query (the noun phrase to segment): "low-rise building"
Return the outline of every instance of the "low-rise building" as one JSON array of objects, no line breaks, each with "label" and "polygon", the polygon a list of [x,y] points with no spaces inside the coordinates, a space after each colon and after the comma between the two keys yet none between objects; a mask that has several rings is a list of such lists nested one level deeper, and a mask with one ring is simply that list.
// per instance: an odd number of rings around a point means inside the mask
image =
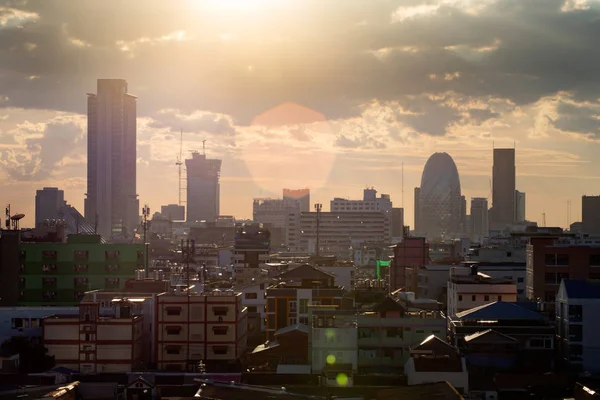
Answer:
[{"label": "low-rise building", "polygon": [[183,371],[197,371],[201,360],[209,366],[213,365],[230,363],[240,359],[245,353],[247,342],[247,308],[243,306],[240,293],[215,290],[211,292],[205,292],[200,294],[180,291],[171,293],[164,293],[157,296],[155,313],[156,337],[155,343],[156,362],[158,370]]},{"label": "low-rise building", "polygon": [[467,310],[486,304],[497,301],[513,302],[517,301],[517,289],[516,284],[512,279],[502,278],[493,278],[488,275],[478,272],[477,265],[473,265],[469,268],[461,267],[452,267],[450,271],[450,276],[448,280],[447,299],[447,314],[452,317],[461,312]]},{"label": "low-rise building", "polygon": [[428,264],[430,259],[429,256],[429,244],[425,237],[404,237],[403,240],[392,248],[394,254],[389,273],[389,286],[390,292],[400,289],[405,288],[407,284],[406,279],[406,268],[419,268]]},{"label": "low-rise building", "polygon": [[598,333],[600,329],[600,284],[596,281],[574,280],[562,280],[556,299],[557,305],[556,309],[557,345],[558,352],[563,362],[576,371],[587,371],[593,373],[600,373],[600,346],[598,340]]},{"label": "low-rise building", "polygon": [[275,332],[274,339],[266,342],[255,347],[249,357],[249,365],[256,369],[276,371],[281,373],[292,371],[299,368],[310,371],[310,367],[308,364],[308,326],[301,324],[296,324],[281,329]]},{"label": "low-rise building", "polygon": [[343,365],[350,367],[350,372],[353,373],[357,371],[358,366],[357,339],[358,339],[356,317],[354,311],[337,311],[336,307],[324,306],[312,306],[312,312],[310,350],[311,354],[310,359],[312,366],[312,374],[320,374],[326,372],[328,366]]},{"label": "low-rise building", "polygon": [[356,267],[353,263],[349,262],[337,262],[332,265],[319,265],[318,268],[333,276],[335,285],[343,287],[349,291],[353,290],[355,286],[355,280]]},{"label": "low-rise building", "polygon": [[353,309],[354,299],[346,295],[344,288],[334,285],[334,277],[315,267],[305,263],[278,276],[280,283],[268,288],[266,292],[267,307],[266,312],[266,340],[273,340],[275,332],[282,328],[299,323],[309,325],[309,305],[336,305],[340,310]]},{"label": "low-rise building", "polygon": [[270,248],[270,232],[264,228],[262,224],[256,224],[242,224],[236,227],[235,243],[233,249],[234,275],[236,284],[243,285],[251,283],[258,280],[261,276],[261,270],[269,260]]},{"label": "low-rise building", "polygon": [[129,303],[125,302],[119,306],[114,316],[100,316],[100,303],[88,302],[81,302],[78,315],[55,315],[44,318],[43,327],[43,344],[48,350],[48,355],[54,356],[56,365],[85,373],[112,372],[128,372],[138,368],[143,368],[142,357],[143,348],[142,346],[143,316],[131,316]]},{"label": "low-rise building", "polygon": [[547,302],[553,303],[560,284],[563,279],[600,279],[600,239],[581,235],[577,236],[564,234],[544,237],[531,237],[527,246],[526,298],[532,300],[542,299]]},{"label": "low-rise building", "polygon": [[266,290],[268,286],[268,280],[263,280],[265,281],[236,286],[234,289],[235,292],[240,292],[242,299],[242,305],[248,309],[248,346],[251,347],[263,342],[265,337],[266,303]]},{"label": "low-rise building", "polygon": [[544,315],[528,307],[529,303],[493,302],[459,313],[449,321],[448,332],[450,341],[460,349],[468,351],[468,345],[464,338],[489,329],[518,340],[520,369],[532,372],[545,372],[550,371],[554,362],[554,327]]},{"label": "low-rise building", "polygon": [[458,349],[454,346],[433,335],[431,335],[418,345],[411,348],[410,357],[406,363],[405,370],[408,381],[408,385],[415,385],[448,381],[460,393],[467,394],[469,391],[469,375],[465,360],[461,355]]}]

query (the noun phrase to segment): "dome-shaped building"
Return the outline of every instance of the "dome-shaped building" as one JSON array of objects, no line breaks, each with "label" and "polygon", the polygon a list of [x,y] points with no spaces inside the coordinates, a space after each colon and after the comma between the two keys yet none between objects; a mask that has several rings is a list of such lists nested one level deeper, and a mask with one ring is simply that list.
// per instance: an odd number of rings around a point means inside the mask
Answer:
[{"label": "dome-shaped building", "polygon": [[461,232],[463,208],[459,175],[456,165],[450,155],[445,153],[434,153],[425,164],[419,191],[418,206],[418,216],[419,222],[418,231],[425,234],[430,238],[446,237]]}]

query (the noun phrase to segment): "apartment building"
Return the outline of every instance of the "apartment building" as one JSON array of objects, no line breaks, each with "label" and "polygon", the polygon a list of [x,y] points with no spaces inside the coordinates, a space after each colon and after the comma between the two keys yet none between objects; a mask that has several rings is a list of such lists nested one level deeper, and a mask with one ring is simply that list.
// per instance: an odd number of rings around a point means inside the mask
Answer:
[{"label": "apartment building", "polygon": [[576,371],[587,371],[593,373],[600,373],[600,347],[597,339],[600,328],[600,285],[597,281],[575,280],[568,279],[561,282],[556,299],[556,327],[557,341],[556,346],[563,363]]},{"label": "apartment building", "polygon": [[241,293],[216,291],[198,294],[181,291],[160,294],[156,298],[155,314],[156,324],[155,342],[156,362],[158,370],[179,371],[197,371],[201,360],[209,365],[229,363],[237,360],[245,353],[247,342],[247,308],[243,306]]},{"label": "apartment building", "polygon": [[334,277],[308,264],[305,264],[279,275],[280,283],[267,289],[266,294],[266,340],[273,340],[275,332],[282,328],[299,323],[309,325],[309,305],[336,305],[340,310],[352,309],[354,305],[354,299],[345,295],[346,291],[341,287],[334,285]]},{"label": "apartment building", "polygon": [[502,278],[493,278],[488,275],[478,272],[476,264],[470,268],[460,267],[452,267],[448,281],[447,296],[447,312],[450,317],[454,317],[458,313],[496,301],[513,302],[517,302],[517,288],[516,284],[512,279]]},{"label": "apartment building", "polygon": [[56,365],[68,368],[85,373],[114,372],[129,372],[138,368],[144,368],[142,361],[142,352],[143,316],[132,316],[130,306],[126,301],[120,305],[113,316],[100,316],[100,304],[96,302],[82,302],[79,306],[79,313],[75,315],[52,315],[43,319],[43,344],[48,350],[48,354],[55,357]]},{"label": "apartment building", "polygon": [[542,299],[547,302],[554,302],[560,284],[563,279],[600,279],[600,239],[581,235],[568,235],[550,237],[531,237],[527,246],[526,275],[526,298],[533,300]]},{"label": "apartment building", "polygon": [[19,252],[18,282],[13,282],[19,289],[18,305],[45,306],[52,305],[59,306],[78,305],[86,291],[97,289],[123,289],[126,280],[134,277],[136,269],[144,267],[144,244],[117,243],[111,244],[102,243],[100,235],[68,235],[67,243],[55,242],[22,242],[14,251]]},{"label": "apartment building", "polygon": [[406,268],[419,268],[429,263],[429,244],[425,237],[404,237],[403,240],[392,248],[394,254],[389,273],[389,282],[390,292],[406,287]]},{"label": "apartment building", "polygon": [[350,262],[337,262],[332,265],[319,265],[318,268],[331,275],[334,277],[334,285],[343,287],[347,290],[353,290],[355,285],[355,274],[357,270],[356,266]]},{"label": "apartment building", "polygon": [[357,346],[358,342],[357,325],[354,311],[338,311],[337,307],[327,306],[310,306],[311,310],[311,334],[309,350],[311,354],[310,358],[313,374],[320,374],[329,365],[338,364],[351,366],[352,372],[356,372],[358,367]]},{"label": "apartment building", "polygon": [[374,211],[340,211],[336,212],[303,212],[290,214],[286,228],[286,244],[292,251],[307,251],[311,253],[317,253],[317,215],[318,213],[319,237],[319,252],[323,254],[333,254],[345,259],[350,256],[352,248],[367,242],[381,242],[390,243],[390,221],[384,212]]},{"label": "apartment building", "polygon": [[239,285],[243,285],[251,283],[259,279],[261,275],[261,270],[269,260],[270,248],[270,234],[269,230],[265,229],[262,224],[253,223],[251,224],[241,224],[236,227],[236,231],[233,251],[233,255],[235,278],[235,283]]}]

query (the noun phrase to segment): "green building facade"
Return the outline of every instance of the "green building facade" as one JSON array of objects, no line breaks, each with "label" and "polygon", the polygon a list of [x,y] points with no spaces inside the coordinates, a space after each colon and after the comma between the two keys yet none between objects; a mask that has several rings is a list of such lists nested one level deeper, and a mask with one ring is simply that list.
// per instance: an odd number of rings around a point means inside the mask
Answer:
[{"label": "green building facade", "polygon": [[78,305],[86,290],[107,289],[115,290],[123,288],[126,280],[135,276],[135,270],[144,268],[144,244],[117,243],[109,244],[101,243],[99,235],[68,235],[67,243],[37,242],[20,242],[19,288],[19,305],[30,306],[53,305]]}]

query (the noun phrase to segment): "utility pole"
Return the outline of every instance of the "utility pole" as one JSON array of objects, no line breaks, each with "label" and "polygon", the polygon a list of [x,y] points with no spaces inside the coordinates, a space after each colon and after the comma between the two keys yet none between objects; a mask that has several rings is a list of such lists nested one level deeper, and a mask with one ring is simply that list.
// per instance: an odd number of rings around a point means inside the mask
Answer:
[{"label": "utility pole", "polygon": [[319,257],[320,255],[320,216],[322,208],[322,204],[318,203],[317,202],[314,206],[316,211],[316,256]]},{"label": "utility pole", "polygon": [[145,259],[144,262],[145,277],[148,278],[148,260],[149,262],[148,250],[149,248],[147,240],[147,234],[148,218],[150,214],[150,210],[147,204],[143,207],[142,213],[143,211],[143,229],[144,237],[143,235]]},{"label": "utility pole", "polygon": [[190,291],[190,284],[191,280],[190,275],[190,262],[194,263],[195,249],[195,241],[187,239],[184,241],[182,238],[181,243],[181,248],[183,261],[185,265],[186,271],[187,291],[186,289],[187,301],[187,316],[188,328],[187,330],[188,334],[186,350],[187,355],[186,360],[187,368],[189,372],[195,372],[197,365],[191,358],[191,353],[190,349],[191,345],[190,340],[191,340],[190,331],[190,324],[189,324],[191,316],[190,310],[191,306]]}]

